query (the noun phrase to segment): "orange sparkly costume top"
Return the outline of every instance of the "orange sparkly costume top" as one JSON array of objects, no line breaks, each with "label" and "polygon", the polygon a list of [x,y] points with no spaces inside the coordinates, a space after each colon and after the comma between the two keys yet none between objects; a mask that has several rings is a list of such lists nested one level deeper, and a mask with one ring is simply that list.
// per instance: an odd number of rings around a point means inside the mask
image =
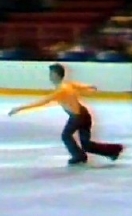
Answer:
[{"label": "orange sparkly costume top", "polygon": [[71,113],[76,114],[80,114],[80,108],[81,106],[78,98],[82,95],[88,93],[88,92],[91,93],[96,91],[96,88],[92,86],[89,86],[84,84],[73,82],[65,82],[67,83],[62,83],[62,84],[58,86],[58,88],[46,97],[40,101],[30,105],[24,106],[23,105],[22,110],[30,109],[42,106],[47,106],[50,102],[55,101],[60,105],[61,105],[64,110],[66,110]]}]

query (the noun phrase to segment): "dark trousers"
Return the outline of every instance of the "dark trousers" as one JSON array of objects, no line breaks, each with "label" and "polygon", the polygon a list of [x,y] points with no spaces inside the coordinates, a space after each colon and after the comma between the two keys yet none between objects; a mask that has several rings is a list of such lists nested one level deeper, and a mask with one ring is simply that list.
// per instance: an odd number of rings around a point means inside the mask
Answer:
[{"label": "dark trousers", "polygon": [[[82,156],[87,152],[104,156],[109,157],[111,157],[117,154],[119,154],[118,153],[120,149],[120,145],[116,144],[97,143],[93,141],[90,140],[91,136],[91,131],[92,121],[91,116],[88,112],[86,108],[82,106],[81,109],[81,113],[78,115],[73,114],[69,113],[69,118],[67,123],[62,133],[62,140],[64,143],[69,152],[72,156],[73,157],[77,157],[77,158]],[[81,147],[79,147],[73,137],[73,134],[77,131],[78,131],[80,140],[81,142]]]}]

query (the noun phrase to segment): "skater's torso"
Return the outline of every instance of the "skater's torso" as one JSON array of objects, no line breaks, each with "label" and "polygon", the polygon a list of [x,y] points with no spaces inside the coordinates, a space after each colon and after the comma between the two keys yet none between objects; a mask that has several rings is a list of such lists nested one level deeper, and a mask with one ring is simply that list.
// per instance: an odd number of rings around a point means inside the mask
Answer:
[{"label": "skater's torso", "polygon": [[61,93],[58,98],[57,101],[65,111],[69,114],[77,114],[77,115],[81,113],[81,109],[82,105],[80,103],[78,98],[79,94],[76,89],[75,90],[71,83],[63,83],[58,89]]}]

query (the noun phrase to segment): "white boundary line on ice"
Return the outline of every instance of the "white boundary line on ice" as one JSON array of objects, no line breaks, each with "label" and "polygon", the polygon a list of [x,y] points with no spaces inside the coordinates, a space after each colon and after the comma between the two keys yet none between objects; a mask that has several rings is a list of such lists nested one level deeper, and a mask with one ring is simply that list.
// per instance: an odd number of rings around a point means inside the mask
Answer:
[{"label": "white boundary line on ice", "polygon": [[[63,157],[62,155],[60,159],[62,160],[66,160],[64,164],[64,161],[61,165],[61,163],[45,165],[43,161],[43,164],[42,162],[37,164],[33,163],[31,164],[30,162],[29,164],[21,163],[17,164],[19,163],[4,163],[0,164],[0,169],[9,168],[13,168],[18,169],[16,168],[27,169],[36,169],[34,168],[38,169],[41,168],[45,169],[56,168],[62,167],[60,168],[66,167],[67,163],[67,160],[68,158],[65,154]],[[117,164],[116,162],[115,165],[115,166],[118,165],[116,166],[121,165],[130,165],[130,166],[132,165],[132,161],[130,160],[123,159],[119,159]],[[93,163],[92,167],[91,166],[92,165],[88,165],[89,169],[90,167],[92,168],[93,167],[94,168],[100,168],[97,166],[101,164],[99,163],[98,165],[97,163],[95,164]],[[112,161],[111,164],[114,164]],[[102,165],[104,165],[103,163]],[[107,166],[107,163],[106,164]]]},{"label": "white boundary line on ice", "polygon": [[6,144],[8,145],[0,145],[0,150],[28,150],[33,149],[31,150],[35,149],[39,149],[54,148],[58,147],[61,145],[49,144],[41,144],[37,145],[39,144],[34,145],[30,145],[30,143],[28,147],[28,144],[22,145],[17,143],[12,145],[10,145]]}]

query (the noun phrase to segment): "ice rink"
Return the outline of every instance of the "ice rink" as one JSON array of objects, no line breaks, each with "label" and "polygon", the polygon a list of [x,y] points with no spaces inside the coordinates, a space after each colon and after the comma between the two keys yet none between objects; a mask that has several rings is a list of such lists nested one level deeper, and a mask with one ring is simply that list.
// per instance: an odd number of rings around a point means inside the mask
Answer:
[{"label": "ice rink", "polygon": [[98,102],[86,101],[89,107],[93,117],[94,125],[93,123],[92,140],[106,141],[116,143],[122,143],[127,147],[117,162],[112,162],[105,158],[92,155],[89,155],[89,164],[72,167],[67,167],[67,160],[69,156],[60,139],[60,134],[67,118],[67,116],[60,107],[57,106],[36,112],[25,113],[11,117],[7,115],[11,108],[33,101],[30,99],[0,98],[0,188],[0,216],[119,216],[132,216],[132,102]]}]

